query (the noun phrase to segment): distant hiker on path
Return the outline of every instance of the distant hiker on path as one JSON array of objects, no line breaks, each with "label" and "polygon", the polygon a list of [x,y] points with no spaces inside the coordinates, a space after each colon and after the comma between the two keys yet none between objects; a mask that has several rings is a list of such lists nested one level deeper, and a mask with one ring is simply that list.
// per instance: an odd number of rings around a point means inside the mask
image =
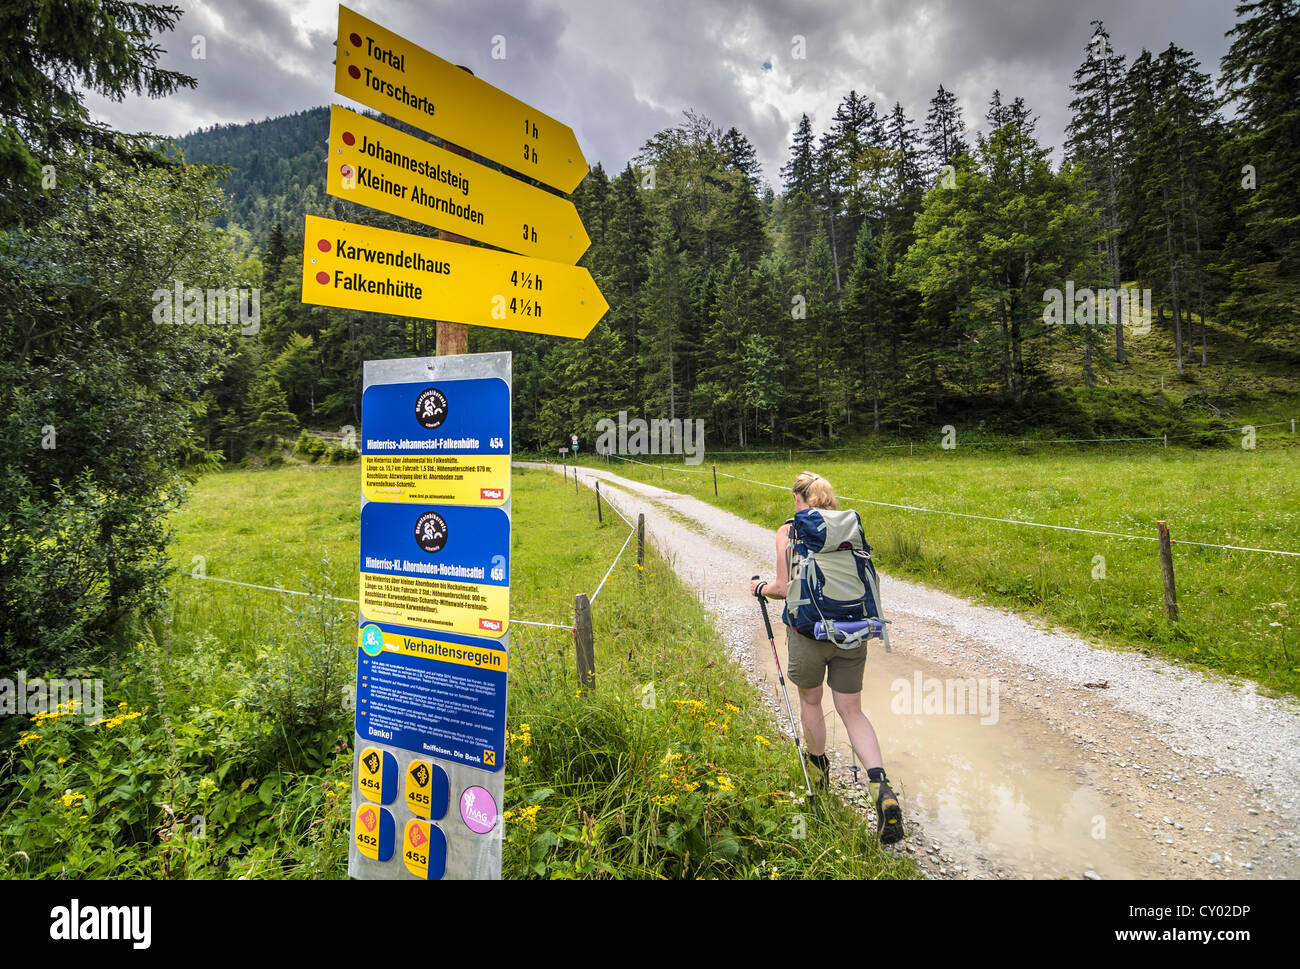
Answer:
[{"label": "distant hiker on path", "polygon": [[[807,470],[796,477],[792,489],[795,516],[776,531],[776,578],[770,581],[752,580],[750,590],[753,595],[787,600],[782,616],[787,635],[789,679],[797,686],[808,760],[821,771],[820,788],[829,786],[830,763],[825,753],[826,730],[822,712],[823,680],[830,684],[834,705],[858,757],[866,766],[881,843],[895,843],[904,837],[901,807],[887,780],[877,735],[860,707],[868,639],[837,634],[835,625],[880,616],[874,596],[875,576],[857,512],[839,510],[830,482]],[[825,634],[829,626],[830,638],[813,638]]]}]

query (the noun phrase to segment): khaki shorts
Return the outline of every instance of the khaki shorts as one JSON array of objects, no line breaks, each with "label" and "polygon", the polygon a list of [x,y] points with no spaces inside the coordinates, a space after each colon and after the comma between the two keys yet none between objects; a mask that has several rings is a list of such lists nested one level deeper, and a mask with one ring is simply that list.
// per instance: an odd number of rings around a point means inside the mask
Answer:
[{"label": "khaki shorts", "polygon": [[852,649],[843,649],[828,641],[812,639],[799,633],[790,626],[786,626],[789,680],[802,689],[814,689],[826,681],[834,692],[855,693],[861,692],[867,657],[867,642]]}]

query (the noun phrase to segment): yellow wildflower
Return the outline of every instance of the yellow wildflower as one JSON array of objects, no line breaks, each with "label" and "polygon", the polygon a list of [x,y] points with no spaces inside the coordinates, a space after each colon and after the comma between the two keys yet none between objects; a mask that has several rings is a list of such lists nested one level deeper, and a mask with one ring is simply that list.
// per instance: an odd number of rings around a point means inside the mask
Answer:
[{"label": "yellow wildflower", "polygon": [[767,747],[771,747],[771,742],[764,737],[760,735],[755,735],[753,739]]}]

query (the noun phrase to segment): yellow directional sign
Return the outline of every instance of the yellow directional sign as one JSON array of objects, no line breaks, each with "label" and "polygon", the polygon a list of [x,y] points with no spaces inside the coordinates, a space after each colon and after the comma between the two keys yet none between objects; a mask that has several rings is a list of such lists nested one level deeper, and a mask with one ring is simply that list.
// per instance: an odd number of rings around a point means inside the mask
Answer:
[{"label": "yellow directional sign", "polygon": [[574,264],[591,243],[572,202],[340,106],[332,106],[327,191],[332,195],[522,254]]},{"label": "yellow directional sign", "polygon": [[566,192],[571,192],[588,172],[587,163],[570,128],[443,59],[340,5],[335,72],[335,92],[433,134],[447,141]]},{"label": "yellow directional sign", "polygon": [[585,337],[609,308],[586,268],[306,215],[301,299],[304,303],[579,338]]}]

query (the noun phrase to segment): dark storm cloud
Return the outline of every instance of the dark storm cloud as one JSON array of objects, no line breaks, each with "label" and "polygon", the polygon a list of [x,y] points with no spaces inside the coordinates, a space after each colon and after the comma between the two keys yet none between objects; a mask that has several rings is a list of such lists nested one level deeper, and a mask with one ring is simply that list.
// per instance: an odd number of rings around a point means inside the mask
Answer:
[{"label": "dark storm cloud", "polygon": [[[769,180],[776,184],[799,114],[807,112],[818,135],[828,127],[836,105],[851,88],[877,101],[882,115],[898,100],[919,128],[939,83],[958,94],[969,128],[979,128],[994,87],[1008,100],[1020,95],[1039,118],[1039,137],[1059,152],[1069,115],[1071,76],[1085,55],[1093,18],[1104,20],[1117,50],[1131,58],[1144,46],[1157,52],[1172,41],[1194,52],[1213,76],[1227,44],[1223,35],[1234,23],[1231,4],[1194,5],[1172,0],[1029,3],[1022,0],[924,0],[908,3],[879,0],[778,0],[755,5],[725,0],[668,0],[653,5],[606,0],[495,0],[404,3],[353,3],[351,7],[572,126],[589,161],[617,172],[658,129],[681,122],[683,110],[695,110],[723,128],[736,125],[755,143]],[[190,5],[176,32],[162,39],[165,66],[196,76],[200,87],[157,101],[136,98],[117,105],[91,95],[86,101],[99,116],[124,129],[180,134],[201,125],[258,119],[331,102],[336,5],[320,0],[222,0]],[[205,36],[207,59],[191,58],[191,36]]]}]

